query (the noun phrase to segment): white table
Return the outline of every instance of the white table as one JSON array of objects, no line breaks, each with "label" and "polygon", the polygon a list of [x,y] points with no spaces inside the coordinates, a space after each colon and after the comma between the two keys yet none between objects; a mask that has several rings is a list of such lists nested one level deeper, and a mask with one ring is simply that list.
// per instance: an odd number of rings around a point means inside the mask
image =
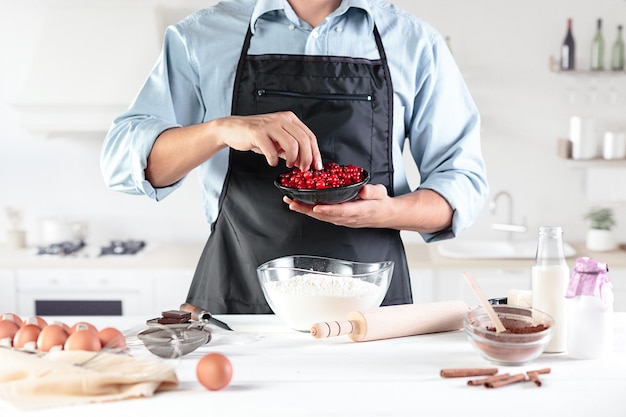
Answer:
[{"label": "white table", "polygon": [[[617,313],[615,317],[615,351],[612,356],[598,360],[575,360],[563,355],[544,355],[526,366],[514,367],[499,367],[501,372],[517,373],[550,366],[552,373],[542,376],[543,386],[538,387],[529,382],[493,389],[465,385],[468,378],[444,379],[438,375],[441,368],[494,366],[474,352],[462,331],[358,343],[346,337],[318,340],[308,334],[296,332],[286,327],[273,315],[219,316],[237,331],[229,335],[216,330],[214,340],[175,363],[181,384],[176,391],[159,393],[151,398],[50,409],[31,412],[17,412],[0,403],[0,415],[47,416],[132,416],[189,415],[206,416],[455,416],[463,417],[495,415],[516,416],[538,415],[622,417],[626,415],[626,313]],[[195,366],[201,355],[215,351],[227,355],[233,364],[234,374],[231,384],[221,391],[208,391],[196,381]],[[88,319],[98,327],[112,325],[125,330],[143,324],[143,317],[93,317]],[[76,322],[79,318],[65,318],[67,323]]]}]

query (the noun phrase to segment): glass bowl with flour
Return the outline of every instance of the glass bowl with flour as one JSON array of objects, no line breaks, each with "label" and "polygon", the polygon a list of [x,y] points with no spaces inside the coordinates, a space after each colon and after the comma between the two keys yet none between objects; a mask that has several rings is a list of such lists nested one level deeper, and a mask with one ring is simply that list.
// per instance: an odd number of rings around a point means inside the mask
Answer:
[{"label": "glass bowl with flour", "polygon": [[313,324],[324,321],[344,320],[349,312],[375,308],[380,306],[388,290],[394,266],[392,261],[369,263],[355,262],[331,258],[301,255],[283,257],[266,262],[257,268],[257,274],[264,295],[273,312],[289,326],[296,330],[309,332]]}]

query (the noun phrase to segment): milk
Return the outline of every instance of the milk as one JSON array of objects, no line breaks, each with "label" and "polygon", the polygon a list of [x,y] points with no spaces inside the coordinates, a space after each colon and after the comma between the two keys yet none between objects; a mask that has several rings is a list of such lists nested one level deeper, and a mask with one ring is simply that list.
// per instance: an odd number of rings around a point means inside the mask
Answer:
[{"label": "milk", "polygon": [[567,310],[565,297],[569,279],[569,267],[565,264],[559,265],[537,265],[532,267],[532,304],[533,308],[540,310],[550,315],[554,319],[553,332],[553,337],[544,350],[547,353],[558,353],[567,351]]}]

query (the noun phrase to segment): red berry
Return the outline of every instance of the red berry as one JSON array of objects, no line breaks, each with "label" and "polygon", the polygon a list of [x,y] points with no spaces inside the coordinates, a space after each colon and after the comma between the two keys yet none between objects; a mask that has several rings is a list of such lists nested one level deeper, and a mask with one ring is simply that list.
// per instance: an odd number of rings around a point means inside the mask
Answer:
[{"label": "red berry", "polygon": [[363,180],[363,168],[352,164],[346,166],[342,166],[335,162],[330,162],[325,164],[323,170],[312,170],[302,171],[298,168],[294,168],[290,172],[279,175],[279,183],[284,186],[300,189],[320,189],[340,187],[346,185],[354,184]]}]

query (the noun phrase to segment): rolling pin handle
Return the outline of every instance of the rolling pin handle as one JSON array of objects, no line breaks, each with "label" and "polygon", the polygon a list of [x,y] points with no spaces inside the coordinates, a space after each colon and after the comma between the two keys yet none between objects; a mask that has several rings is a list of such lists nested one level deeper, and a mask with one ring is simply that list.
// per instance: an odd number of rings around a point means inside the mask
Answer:
[{"label": "rolling pin handle", "polygon": [[316,338],[325,338],[351,334],[354,330],[354,326],[352,321],[347,320],[345,321],[332,321],[316,323],[313,325],[310,331],[312,336]]}]

